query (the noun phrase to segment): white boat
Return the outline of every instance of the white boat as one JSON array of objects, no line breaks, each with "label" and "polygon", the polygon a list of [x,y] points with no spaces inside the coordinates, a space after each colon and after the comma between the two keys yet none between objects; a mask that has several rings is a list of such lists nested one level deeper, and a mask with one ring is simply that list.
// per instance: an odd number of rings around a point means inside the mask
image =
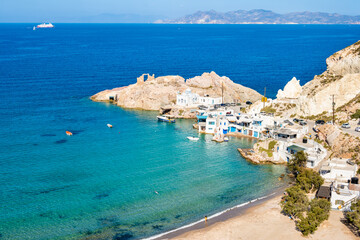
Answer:
[{"label": "white boat", "polygon": [[114,127],[110,124],[108,124],[106,125],[110,128]]},{"label": "white boat", "polygon": [[37,27],[33,26],[33,30],[36,30],[36,28]]},{"label": "white boat", "polygon": [[36,26],[38,28],[52,28],[55,26],[53,24],[49,23],[43,23]]},{"label": "white boat", "polygon": [[228,137],[224,137],[224,142],[228,142],[229,140],[229,138]]},{"label": "white boat", "polygon": [[161,116],[157,116],[157,119],[160,121],[172,123],[175,123],[175,120],[173,116],[169,115],[163,115]]},{"label": "white boat", "polygon": [[192,141],[197,141],[200,139],[198,137],[194,137],[188,136],[187,138]]}]

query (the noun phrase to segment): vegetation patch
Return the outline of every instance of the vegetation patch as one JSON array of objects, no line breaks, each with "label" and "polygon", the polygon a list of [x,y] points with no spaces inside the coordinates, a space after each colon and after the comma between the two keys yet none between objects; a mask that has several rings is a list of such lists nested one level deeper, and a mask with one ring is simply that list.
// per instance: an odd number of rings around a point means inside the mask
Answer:
[{"label": "vegetation patch", "polygon": [[273,155],[273,151],[268,149],[262,148],[264,147],[259,147],[259,151],[262,152],[266,152],[268,156],[268,157],[272,157]]},{"label": "vegetation patch", "polygon": [[358,234],[359,234],[360,224],[360,200],[357,200],[351,204],[351,211],[345,213],[345,216],[349,224],[350,224],[356,229]]},{"label": "vegetation patch", "polygon": [[355,113],[351,115],[351,118],[354,119],[359,119],[360,117],[360,109],[357,109]]},{"label": "vegetation patch", "polygon": [[324,181],[318,172],[311,169],[306,169],[307,155],[302,151],[295,154],[288,164],[289,169],[295,177],[295,185],[285,190],[286,194],[282,199],[281,205],[282,207],[282,212],[295,220],[297,229],[305,236],[314,233],[318,227],[324,220],[328,219],[331,206],[330,202],[325,199],[314,199],[309,201],[306,194],[310,192],[314,192],[318,190]]},{"label": "vegetation patch", "polygon": [[275,113],[276,111],[276,109],[272,107],[272,105],[265,107],[261,109],[262,112],[271,113]]}]

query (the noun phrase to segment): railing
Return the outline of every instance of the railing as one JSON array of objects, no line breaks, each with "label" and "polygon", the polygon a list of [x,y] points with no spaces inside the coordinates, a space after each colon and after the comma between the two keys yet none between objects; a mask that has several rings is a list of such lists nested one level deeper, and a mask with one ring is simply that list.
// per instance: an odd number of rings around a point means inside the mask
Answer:
[{"label": "railing", "polygon": [[359,196],[354,196],[354,197],[347,201],[343,204],[339,206],[339,209],[344,208],[346,208],[350,205],[355,201],[359,199]]}]

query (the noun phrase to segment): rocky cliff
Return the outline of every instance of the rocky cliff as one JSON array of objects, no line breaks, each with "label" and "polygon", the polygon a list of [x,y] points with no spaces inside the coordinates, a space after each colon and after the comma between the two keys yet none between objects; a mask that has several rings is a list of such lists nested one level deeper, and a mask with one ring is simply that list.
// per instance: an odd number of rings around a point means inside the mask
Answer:
[{"label": "rocky cliff", "polygon": [[[90,97],[94,101],[112,101],[118,105],[125,108],[133,108],[147,110],[158,110],[162,107],[174,106],[176,102],[176,96],[179,91],[182,92],[189,88],[194,92],[202,96],[206,94],[212,97],[221,97],[223,86],[224,94],[224,102],[243,102],[249,100],[254,102],[260,99],[261,95],[254,90],[235,83],[227,77],[221,77],[214,72],[209,73],[204,73],[200,76],[193,77],[187,80],[180,76],[164,76],[155,78],[155,76],[146,74],[143,75],[138,78],[136,83],[125,87],[102,91]],[[148,80],[144,80],[146,76]]]},{"label": "rocky cliff", "polygon": [[315,116],[321,114],[332,112],[332,95],[334,95],[335,104],[336,109],[340,109],[354,99],[360,92],[360,40],[354,44],[346,48],[335,53],[326,60],[327,66],[327,70],[320,75],[315,76],[313,80],[301,87],[293,79],[285,86],[284,91],[279,90],[278,99],[279,100],[289,99],[296,100],[292,103],[296,103],[296,107],[295,112],[300,116]]}]

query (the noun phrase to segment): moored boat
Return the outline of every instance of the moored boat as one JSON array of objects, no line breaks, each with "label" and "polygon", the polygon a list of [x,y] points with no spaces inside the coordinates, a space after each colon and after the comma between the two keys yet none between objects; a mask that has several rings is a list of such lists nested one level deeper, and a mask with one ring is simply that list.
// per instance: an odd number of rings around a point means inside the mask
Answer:
[{"label": "moored boat", "polygon": [[188,136],[187,138],[192,141],[197,141],[200,139],[198,137],[194,137]]},{"label": "moored boat", "polygon": [[66,133],[68,136],[72,136],[74,134],[72,132],[68,131],[66,131]]},{"label": "moored boat", "polygon": [[157,119],[160,121],[172,123],[175,123],[175,120],[174,116],[170,115],[163,115],[161,116],[157,116]]}]

